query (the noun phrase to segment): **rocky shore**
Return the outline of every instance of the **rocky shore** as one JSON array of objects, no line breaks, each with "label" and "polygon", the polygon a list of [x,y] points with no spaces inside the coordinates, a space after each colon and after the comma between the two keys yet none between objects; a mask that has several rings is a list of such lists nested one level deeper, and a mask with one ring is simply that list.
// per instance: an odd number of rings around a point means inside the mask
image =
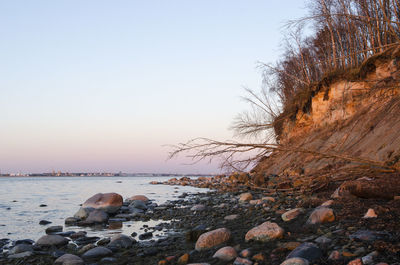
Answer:
[{"label": "rocky shore", "polygon": [[[159,224],[155,226],[144,225],[138,234],[134,233],[130,235],[118,234],[110,238],[88,237],[84,231],[70,232],[63,232],[63,226],[48,226],[45,235],[36,241],[26,239],[11,242],[7,239],[0,239],[0,264],[157,264],[161,265],[176,264],[232,264],[236,265],[267,264],[376,264],[400,264],[400,201],[397,196],[390,199],[363,198],[337,195],[332,198],[332,192],[321,192],[316,195],[294,194],[261,190],[252,190],[244,185],[235,184],[227,191],[228,184],[215,191],[198,194],[182,194],[179,199],[159,205],[140,195],[125,199],[116,193],[96,194],[86,201],[73,217],[66,217],[65,225],[92,226],[107,227],[128,221],[140,221],[159,220]],[[229,177],[220,177],[215,178],[181,179],[173,179],[164,184],[201,186],[217,188],[219,183],[228,182]],[[157,236],[160,231],[166,232],[161,236]]]}]

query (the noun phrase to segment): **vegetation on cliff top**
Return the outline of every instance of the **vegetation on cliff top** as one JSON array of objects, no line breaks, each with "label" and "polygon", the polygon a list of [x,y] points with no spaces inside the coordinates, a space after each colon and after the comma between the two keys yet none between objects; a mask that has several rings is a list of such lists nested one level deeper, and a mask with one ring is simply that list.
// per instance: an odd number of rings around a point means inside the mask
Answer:
[{"label": "vegetation on cliff top", "polygon": [[[287,30],[284,36],[285,43],[283,52],[280,60],[273,64],[259,63],[263,73],[264,86],[259,94],[247,89],[249,96],[245,98],[251,107],[251,111],[241,113],[234,122],[232,128],[243,141],[217,141],[210,139],[199,138],[177,145],[171,153],[171,158],[183,152],[189,153],[189,157],[196,161],[205,159],[222,158],[222,167],[238,170],[242,170],[249,167],[275,150],[291,152],[306,152],[319,156],[333,156],[346,160],[360,160],[359,158],[349,157],[339,154],[332,154],[320,153],[315,150],[297,150],[279,145],[279,139],[284,121],[295,118],[298,111],[309,112],[312,97],[323,89],[327,89],[332,82],[339,79],[358,80],[363,78],[376,67],[375,62],[389,54],[385,50],[392,50],[389,55],[393,58],[393,49],[399,45],[400,35],[400,1],[396,0],[310,0],[307,4],[309,11],[309,16],[290,21],[286,24]],[[270,98],[278,98],[278,104]]]}]

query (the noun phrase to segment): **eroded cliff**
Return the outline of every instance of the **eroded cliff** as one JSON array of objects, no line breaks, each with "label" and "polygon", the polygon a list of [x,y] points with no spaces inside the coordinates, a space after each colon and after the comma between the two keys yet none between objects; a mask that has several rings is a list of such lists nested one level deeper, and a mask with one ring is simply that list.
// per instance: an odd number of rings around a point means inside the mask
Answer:
[{"label": "eroded cliff", "polygon": [[[256,173],[288,175],[302,175],[313,174],[328,169],[342,169],[357,166],[387,165],[396,167],[400,166],[400,54],[400,48],[386,51],[367,60],[360,68],[347,73],[327,78],[310,89],[307,96],[300,99],[296,103],[291,112],[287,111],[282,114],[278,131],[280,144],[294,151],[276,151],[267,158],[262,160],[252,171]],[[370,160],[378,163],[363,163],[357,160]],[[295,151],[300,149],[313,151],[313,153]],[[349,159],[341,159],[340,155],[344,157]]]}]

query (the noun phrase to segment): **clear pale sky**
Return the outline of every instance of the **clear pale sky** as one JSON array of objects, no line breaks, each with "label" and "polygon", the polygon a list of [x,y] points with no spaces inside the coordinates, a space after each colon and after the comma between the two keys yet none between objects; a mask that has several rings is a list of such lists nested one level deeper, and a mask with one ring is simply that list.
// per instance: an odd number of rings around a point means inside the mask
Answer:
[{"label": "clear pale sky", "polygon": [[235,115],[246,107],[239,97],[244,95],[243,86],[255,89],[260,88],[261,76],[256,67],[256,61],[272,62],[276,60],[280,52],[282,26],[286,20],[301,17],[305,13],[303,0],[268,1],[264,0],[154,0],[136,1],[66,0],[30,1],[10,0],[0,2],[0,167],[1,173],[65,171],[108,171],[170,173],[203,173],[218,172],[216,163],[187,166],[183,158],[166,162],[168,149],[162,145],[178,143],[196,137],[209,137],[221,140],[232,139],[232,132],[227,129]]}]

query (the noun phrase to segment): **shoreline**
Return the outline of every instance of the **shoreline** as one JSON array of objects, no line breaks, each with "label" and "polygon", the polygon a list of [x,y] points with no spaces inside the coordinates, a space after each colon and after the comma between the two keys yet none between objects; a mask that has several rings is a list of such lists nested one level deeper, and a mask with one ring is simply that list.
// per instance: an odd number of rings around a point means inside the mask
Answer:
[{"label": "shoreline", "polygon": [[[91,264],[94,260],[102,264],[186,264],[181,260],[188,258],[187,263],[219,264],[231,264],[237,257],[228,262],[212,256],[223,247],[232,247],[238,257],[253,264],[281,264],[294,251],[305,244],[313,247],[301,258],[311,259],[310,264],[351,264],[357,264],[358,259],[365,260],[364,264],[376,264],[383,262],[394,264],[400,261],[398,257],[399,245],[398,222],[400,201],[391,201],[338,198],[330,202],[331,206],[323,206],[334,211],[334,219],[313,225],[306,225],[310,217],[325,202],[330,200],[331,192],[321,193],[317,196],[299,195],[290,195],[283,193],[272,194],[261,191],[252,191],[241,188],[235,191],[212,191],[196,194],[182,194],[180,198],[157,207],[134,220],[158,220],[171,221],[162,225],[162,230],[169,230],[169,235],[165,238],[151,237],[150,241],[144,241],[135,236],[136,242],[126,248],[115,249],[108,256],[95,259],[84,260],[84,264]],[[79,253],[85,246],[75,249],[67,246],[56,249],[58,254],[54,255],[54,249],[41,248],[32,256],[22,258],[24,262],[36,264],[52,264],[61,253],[69,253],[82,257]],[[276,238],[264,241],[254,240],[246,241],[245,236],[249,231],[266,222],[275,223],[284,230],[283,234]],[[199,235],[221,228],[227,228],[231,234],[228,240],[200,251],[195,250]],[[21,259],[10,259],[0,256],[0,264],[21,264]],[[287,222],[282,219],[284,214],[294,209],[300,209],[297,216],[291,216]],[[362,218],[369,208],[374,208],[378,215],[376,218]],[[157,227],[142,227],[149,232],[161,229]],[[381,210],[383,204],[389,211]],[[373,259],[371,263],[365,263],[369,259]],[[357,237],[362,232],[364,237]],[[364,240],[369,237],[375,240]],[[383,231],[388,234],[379,234]]]}]

